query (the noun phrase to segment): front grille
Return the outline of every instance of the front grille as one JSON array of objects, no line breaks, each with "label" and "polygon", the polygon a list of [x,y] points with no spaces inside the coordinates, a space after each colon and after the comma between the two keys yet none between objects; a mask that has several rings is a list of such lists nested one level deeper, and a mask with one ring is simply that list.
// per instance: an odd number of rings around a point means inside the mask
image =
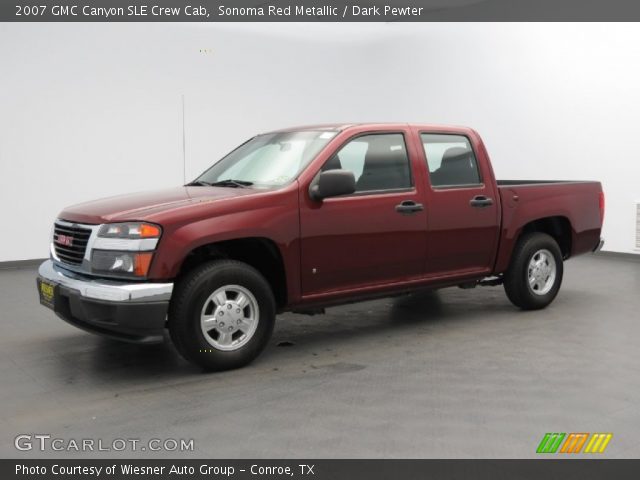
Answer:
[{"label": "front grille", "polygon": [[56,256],[64,263],[75,265],[81,265],[86,251],[88,240],[93,230],[76,225],[64,225],[57,223],[54,226],[53,244]]}]

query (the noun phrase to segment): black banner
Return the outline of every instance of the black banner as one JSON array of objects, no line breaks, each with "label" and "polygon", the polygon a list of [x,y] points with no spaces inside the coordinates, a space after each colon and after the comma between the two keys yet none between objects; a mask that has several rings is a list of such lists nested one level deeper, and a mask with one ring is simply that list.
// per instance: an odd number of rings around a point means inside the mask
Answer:
[{"label": "black banner", "polygon": [[127,0],[16,0],[12,2],[4,0],[0,4],[0,21],[9,22],[258,22],[356,22],[360,21],[377,22],[522,21],[640,21],[640,3],[636,0],[378,0],[309,0],[298,2],[275,0],[229,0],[225,1],[191,0],[152,0],[148,2]]},{"label": "black banner", "polygon": [[567,480],[614,479],[618,480],[637,479],[640,472],[640,460],[541,459],[537,460],[0,460],[0,479],[97,479],[114,480],[135,478],[140,480],[163,479],[191,479],[206,480],[225,478],[241,480],[250,479],[282,479],[347,480],[362,479],[371,480],[454,479],[458,480],[475,479],[508,480],[521,479],[560,479]]}]

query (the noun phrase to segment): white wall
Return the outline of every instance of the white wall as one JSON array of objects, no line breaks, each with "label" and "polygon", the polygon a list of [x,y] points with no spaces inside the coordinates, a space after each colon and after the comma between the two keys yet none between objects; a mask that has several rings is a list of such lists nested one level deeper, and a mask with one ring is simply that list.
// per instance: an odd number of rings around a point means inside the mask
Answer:
[{"label": "white wall", "polygon": [[229,25],[149,24],[1,24],[0,33],[0,214],[8,234],[0,235],[0,261],[46,257],[51,223],[63,206],[103,196],[175,185],[182,183],[182,94],[186,98],[187,178],[192,178],[230,148],[256,132],[296,124],[341,121],[408,121],[465,124],[475,127],[484,136],[499,178],[597,179],[603,182],[607,196],[605,232],[608,250],[632,252],[634,241],[634,201],[640,200],[640,164],[634,146],[640,101],[640,31],[635,25],[577,24],[241,24]]}]

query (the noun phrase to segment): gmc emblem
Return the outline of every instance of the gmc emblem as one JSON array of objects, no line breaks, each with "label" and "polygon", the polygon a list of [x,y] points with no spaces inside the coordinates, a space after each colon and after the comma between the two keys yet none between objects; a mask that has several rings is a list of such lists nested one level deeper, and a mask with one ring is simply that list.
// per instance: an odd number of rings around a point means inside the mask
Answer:
[{"label": "gmc emblem", "polygon": [[57,234],[56,241],[59,244],[63,246],[71,247],[73,244],[73,238],[74,237],[61,234]]}]

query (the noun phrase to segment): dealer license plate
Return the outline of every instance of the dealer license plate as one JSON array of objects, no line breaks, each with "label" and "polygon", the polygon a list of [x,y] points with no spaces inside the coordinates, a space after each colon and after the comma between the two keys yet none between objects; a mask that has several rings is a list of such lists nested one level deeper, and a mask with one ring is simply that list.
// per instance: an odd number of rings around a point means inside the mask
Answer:
[{"label": "dealer license plate", "polygon": [[55,306],[55,298],[56,284],[48,282],[44,280],[38,279],[38,287],[40,302],[43,305],[54,310]]}]

